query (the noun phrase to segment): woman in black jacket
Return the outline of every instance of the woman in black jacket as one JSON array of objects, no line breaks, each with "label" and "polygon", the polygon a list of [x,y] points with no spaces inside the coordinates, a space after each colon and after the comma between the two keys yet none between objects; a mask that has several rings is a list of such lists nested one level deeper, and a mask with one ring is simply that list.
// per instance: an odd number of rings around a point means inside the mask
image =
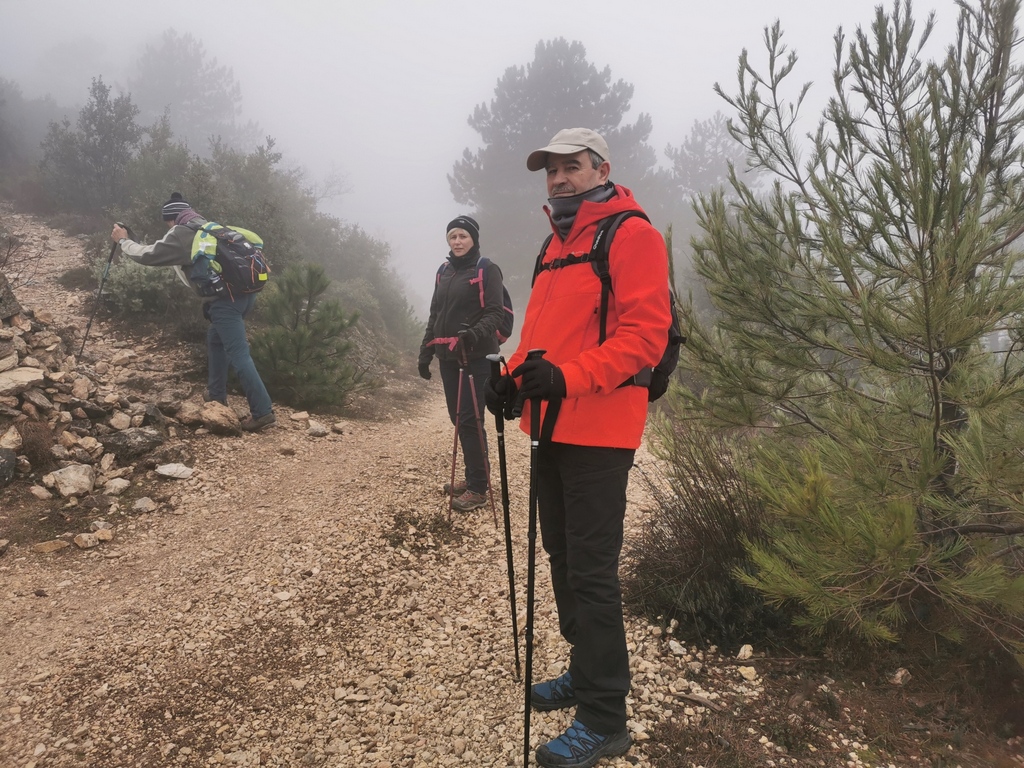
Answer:
[{"label": "woman in black jacket", "polygon": [[[496,333],[504,314],[502,274],[497,265],[480,256],[478,223],[468,216],[459,216],[447,225],[446,235],[450,251],[447,260],[438,270],[426,328],[419,354],[419,375],[426,380],[431,378],[430,364],[432,357],[437,356],[450,418],[456,425],[464,459],[465,481],[444,487],[453,496],[452,507],[461,511],[469,511],[484,506],[489,482],[486,437],[482,420],[484,411],[483,385],[490,372],[486,355],[498,352],[499,342]],[[468,381],[469,374],[474,378],[474,388]]]}]

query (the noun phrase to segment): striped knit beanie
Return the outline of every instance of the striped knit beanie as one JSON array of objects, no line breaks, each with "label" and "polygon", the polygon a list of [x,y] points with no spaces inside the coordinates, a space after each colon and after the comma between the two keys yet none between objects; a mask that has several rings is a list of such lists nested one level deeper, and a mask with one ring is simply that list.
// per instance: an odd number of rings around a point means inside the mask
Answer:
[{"label": "striped knit beanie", "polygon": [[173,192],[168,201],[161,207],[162,218],[166,221],[173,220],[182,212],[190,208],[190,204],[183,199],[182,195],[178,192]]}]

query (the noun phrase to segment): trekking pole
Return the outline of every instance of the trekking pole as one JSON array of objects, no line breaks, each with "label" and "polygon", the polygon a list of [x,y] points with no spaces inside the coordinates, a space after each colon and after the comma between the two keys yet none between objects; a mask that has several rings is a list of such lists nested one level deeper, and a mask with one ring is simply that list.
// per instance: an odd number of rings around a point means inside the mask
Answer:
[{"label": "trekking pole", "polygon": [[[87,324],[78,356],[81,357],[94,319],[100,303],[102,300],[102,292],[111,267],[112,261],[118,247],[118,243],[113,243],[110,249],[107,261],[104,270],[102,274],[95,304]],[[131,238],[133,233],[127,226],[120,222],[116,222],[117,226],[125,228]]]},{"label": "trekking pole", "polygon": [[[525,666],[524,749],[524,768],[529,768],[531,696],[532,690],[532,673],[535,570],[535,555],[537,531],[538,503],[538,457],[541,427],[540,412],[540,398],[530,398],[530,460],[529,505],[526,617],[525,638],[526,643]],[[528,352],[527,359],[541,359],[547,350],[533,349]]]},{"label": "trekking pole", "polygon": [[[495,422],[497,438],[501,492],[502,497],[509,591],[516,674],[518,680],[522,680],[518,638],[517,615],[515,593],[515,580],[511,534],[510,506],[505,444],[504,439],[504,414],[500,413],[495,415]],[[486,356],[491,364],[491,379],[496,382],[501,374],[502,358],[497,354],[493,354]]]},{"label": "trekking pole", "polygon": [[494,498],[493,489],[490,478],[490,467],[489,460],[486,450],[486,445],[482,415],[479,408],[473,373],[469,367],[465,352],[463,349],[460,356],[462,365],[464,365],[469,383],[477,429],[479,444],[487,475],[487,487],[494,525],[497,530],[498,524],[496,508]]},{"label": "trekking pole", "polygon": [[449,489],[449,495],[448,522],[451,523],[454,497],[455,493],[455,473],[459,439],[459,434],[463,371],[460,366],[459,382],[457,392],[457,399],[455,415],[455,426],[453,442],[452,460],[452,464]]}]

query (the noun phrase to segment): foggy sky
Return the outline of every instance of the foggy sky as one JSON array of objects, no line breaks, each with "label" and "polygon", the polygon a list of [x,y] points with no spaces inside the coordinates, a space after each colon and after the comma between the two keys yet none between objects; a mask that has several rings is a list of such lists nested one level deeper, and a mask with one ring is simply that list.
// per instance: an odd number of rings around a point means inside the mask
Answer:
[{"label": "foggy sky", "polygon": [[[626,2],[607,0],[494,3],[463,0],[289,0],[210,0],[200,3],[149,3],[125,0],[0,0],[0,76],[17,81],[28,98],[52,93],[61,104],[81,105],[87,98],[90,78],[101,74],[106,83],[123,86],[134,74],[127,69],[144,47],[169,28],[192,33],[221,64],[229,64],[242,88],[244,113],[276,140],[288,166],[303,167],[312,182],[336,170],[344,174],[350,191],[321,207],[392,245],[395,265],[406,279],[414,307],[424,315],[435,269],[447,253],[444,225],[464,209],[453,201],[446,176],[465,148],[479,149],[479,138],[465,122],[476,105],[491,101],[496,83],[507,67],[531,63],[537,41],[562,37],[584,43],[590,63],[635,86],[630,122],[642,111],[653,115],[652,144],[661,157],[666,144],[680,145],[694,122],[729,108],[711,89],[718,80],[729,94],[735,91],[737,56],[747,47],[756,66],[764,63],[762,29],[779,18],[787,43],[801,57],[791,87],[815,81],[804,113],[814,117],[830,93],[834,31],[841,24],[849,37],[857,24],[869,25],[878,0],[636,0]],[[945,45],[957,15],[954,0],[920,0],[913,5],[920,25],[933,7],[940,17],[936,38]],[[540,209],[545,199],[542,173],[537,175],[537,243],[548,231]],[[615,176],[615,146],[610,147],[614,180],[629,187],[631,180]],[[488,222],[481,220],[481,243],[486,254]]]}]

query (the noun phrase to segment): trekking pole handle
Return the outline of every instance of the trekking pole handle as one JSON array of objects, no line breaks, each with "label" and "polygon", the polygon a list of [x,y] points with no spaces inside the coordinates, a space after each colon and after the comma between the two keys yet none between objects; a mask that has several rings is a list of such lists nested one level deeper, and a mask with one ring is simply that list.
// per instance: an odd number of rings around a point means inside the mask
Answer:
[{"label": "trekking pole handle", "polygon": [[490,376],[495,382],[501,375],[501,356],[496,353],[485,355],[490,364]]},{"label": "trekking pole handle", "polygon": [[[505,362],[503,357],[497,353],[493,353],[485,356],[490,364],[490,377],[492,382],[491,387],[501,378],[501,366]],[[497,415],[496,421],[496,425],[499,435],[502,433],[503,425],[506,415],[510,415],[509,403],[507,402],[508,393],[506,392],[501,414]]]},{"label": "trekking pole handle", "polygon": [[[514,418],[521,416],[525,399],[520,391],[520,394],[517,398],[511,409],[511,416]],[[543,349],[532,349],[528,351],[526,359],[531,360],[541,359],[545,355],[547,350]]]},{"label": "trekking pole handle", "polygon": [[[120,221],[116,221],[114,225],[121,228],[126,231],[128,239],[135,241],[136,237],[130,226]],[[108,258],[108,262],[112,261],[114,255],[119,244],[118,243],[114,243]]]}]

